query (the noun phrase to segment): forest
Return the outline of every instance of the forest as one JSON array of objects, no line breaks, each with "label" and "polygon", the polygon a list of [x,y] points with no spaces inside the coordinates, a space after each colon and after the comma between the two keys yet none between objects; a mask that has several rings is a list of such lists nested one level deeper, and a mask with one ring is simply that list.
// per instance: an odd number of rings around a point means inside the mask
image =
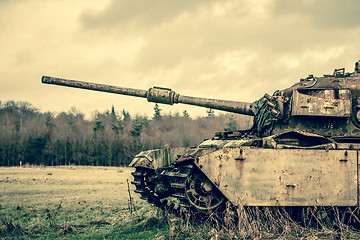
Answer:
[{"label": "forest", "polygon": [[153,116],[139,115],[133,116],[123,108],[118,110],[111,107],[105,112],[95,112],[89,118],[74,107],[67,112],[54,113],[50,112],[42,112],[28,102],[6,101],[8,102],[0,102],[0,166],[39,165],[49,166],[68,165],[113,166],[127,166],[135,155],[143,150],[160,148],[166,145],[172,147],[181,147],[196,146],[206,138],[210,138],[218,131],[229,131],[251,127],[252,118],[231,114],[220,114],[216,115],[212,109],[206,109],[206,117],[191,117],[186,110],[182,113],[162,113],[159,105],[155,104]]}]

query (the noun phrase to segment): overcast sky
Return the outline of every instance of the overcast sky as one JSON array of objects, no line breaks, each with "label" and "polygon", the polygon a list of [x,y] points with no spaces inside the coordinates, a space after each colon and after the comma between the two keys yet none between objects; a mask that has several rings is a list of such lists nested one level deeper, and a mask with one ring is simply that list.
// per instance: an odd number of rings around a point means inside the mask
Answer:
[{"label": "overcast sky", "polygon": [[[252,102],[267,93],[272,94],[275,90],[286,88],[309,74],[320,76],[325,73],[332,73],[334,68],[346,67],[347,71],[354,72],[354,62],[360,59],[360,2],[356,0],[240,0],[153,0],[0,0],[0,100],[28,101],[42,111],[69,111],[72,106],[89,115],[96,110],[103,111],[113,106],[119,111],[124,108],[132,114],[153,114],[154,103],[149,103],[144,99],[41,84],[41,76],[45,75],[143,89],[158,86],[170,88],[181,94],[186,95]],[[164,111],[181,112],[186,109],[193,115],[205,116],[206,109],[181,105],[170,107],[159,105]]]}]

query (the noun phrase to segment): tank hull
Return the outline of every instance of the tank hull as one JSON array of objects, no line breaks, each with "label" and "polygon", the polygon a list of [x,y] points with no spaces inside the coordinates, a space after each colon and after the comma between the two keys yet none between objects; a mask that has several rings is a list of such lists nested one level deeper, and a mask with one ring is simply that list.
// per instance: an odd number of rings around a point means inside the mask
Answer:
[{"label": "tank hull", "polygon": [[227,198],[233,205],[240,206],[358,206],[358,158],[359,152],[355,150],[334,150],[312,149],[266,149],[246,147],[240,148],[223,148],[200,157],[195,164]]},{"label": "tank hull", "polygon": [[[228,202],[233,206],[241,207],[246,206],[262,207],[267,206],[292,207],[334,206],[343,207],[354,207],[359,206],[359,162],[360,146],[355,143],[336,142],[335,140],[318,135],[300,132],[288,132],[279,135],[275,135],[265,138],[243,139],[214,139],[205,141],[196,148],[160,149],[143,152],[136,157],[131,166],[144,171],[151,170],[146,177],[141,180],[145,185],[154,186],[146,195],[160,203],[164,197],[176,197],[184,206],[200,211],[210,211]],[[156,191],[156,185],[162,185],[162,193]],[[261,147],[256,146],[259,142],[263,143]],[[154,180],[153,185],[148,181]],[[153,175],[150,179],[148,175]],[[139,186],[139,182],[134,184]]]}]

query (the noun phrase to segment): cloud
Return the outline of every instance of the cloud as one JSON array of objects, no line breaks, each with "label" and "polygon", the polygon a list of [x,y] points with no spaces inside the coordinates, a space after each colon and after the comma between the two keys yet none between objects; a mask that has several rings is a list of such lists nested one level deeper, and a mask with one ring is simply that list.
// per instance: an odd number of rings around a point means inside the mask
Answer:
[{"label": "cloud", "polygon": [[[117,38],[121,46],[123,39],[142,38],[142,45],[128,69],[138,74],[139,80],[152,85],[166,86],[185,91],[189,94],[212,97],[237,99],[251,101],[268,92],[287,87],[300,78],[312,74],[323,74],[325,70],[331,72],[336,62],[353,62],[356,53],[352,50],[358,48],[360,32],[353,13],[352,2],[344,5],[335,1],[318,2],[309,0],[305,1],[260,0],[256,1],[245,0],[239,1],[229,0],[223,1],[212,1],[160,1],[153,6],[145,1],[113,1],[103,10],[83,13],[80,19],[83,31],[106,38]],[[240,89],[238,94],[234,89]]]},{"label": "cloud", "polygon": [[315,25],[319,28],[326,28],[330,29],[339,28],[352,28],[360,26],[360,17],[359,19],[360,5],[357,0],[337,1],[339,0],[324,0],[320,1],[310,0],[275,0],[274,4],[273,15],[276,16],[290,16],[297,15],[302,17],[304,21],[308,21]]},{"label": "cloud", "polygon": [[200,0],[196,1],[188,0],[177,1],[161,0],[157,1],[137,0],[125,0],[121,1],[112,1],[107,8],[102,11],[92,11],[84,13],[81,18],[85,28],[110,28],[117,27],[120,25],[130,25],[134,27],[139,26],[148,28],[157,27],[162,24],[164,24],[172,21],[176,18],[188,12],[194,12],[203,5],[210,4],[215,0]]},{"label": "cloud", "polygon": [[[360,10],[358,5],[353,5],[355,1],[274,0],[217,0],[181,1],[161,0],[153,2],[136,0],[109,1],[87,0],[78,1],[64,0],[29,0],[27,1],[0,1],[0,53],[0,93],[4,99],[16,99],[27,100],[40,107],[51,110],[56,103],[52,98],[62,98],[55,107],[66,111],[74,105],[86,112],[105,109],[117,102],[132,113],[152,113],[152,105],[145,104],[143,99],[115,96],[80,90],[41,85],[39,81],[43,74],[106,84],[145,89],[154,85],[172,88],[181,94],[188,95],[244,101],[254,101],[265,93],[271,93],[277,89],[283,89],[309,74],[319,75],[332,72],[334,68],[342,67],[353,68],[353,63],[359,59],[360,39],[359,20],[355,14]],[[205,113],[205,110],[197,108],[199,113]]]},{"label": "cloud", "polygon": [[[351,8],[351,4],[341,5],[337,2],[328,0],[325,4],[314,1],[282,1],[278,0],[258,1],[217,1],[157,1],[155,5],[146,1],[112,1],[106,9],[92,13],[84,13],[80,19],[84,30],[94,29],[107,31],[106,36],[119,37],[119,45],[124,37],[130,38],[140,36],[144,39],[142,48],[134,62],[134,69],[148,71],[154,68],[175,68],[184,61],[214,59],[225,52],[237,51],[244,49],[260,56],[264,55],[299,54],[308,49],[327,46],[330,48],[350,41],[349,35],[355,37],[358,32],[356,21],[353,21],[355,11]],[[334,23],[346,25],[344,29],[332,28]],[[325,28],[327,17],[332,19]],[[336,8],[343,9],[336,12]]]}]

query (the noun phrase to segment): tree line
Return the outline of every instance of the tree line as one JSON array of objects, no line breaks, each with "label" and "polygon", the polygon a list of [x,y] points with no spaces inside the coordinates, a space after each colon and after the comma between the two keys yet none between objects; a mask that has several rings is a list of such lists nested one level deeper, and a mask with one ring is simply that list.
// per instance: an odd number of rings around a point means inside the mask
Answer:
[{"label": "tree line", "polygon": [[151,149],[160,148],[166,145],[171,147],[190,146],[196,146],[206,138],[211,138],[216,131],[233,130],[249,125],[252,120],[229,114],[215,115],[213,110],[207,110],[207,117],[191,118],[187,111],[173,114],[162,114],[158,104],[154,108],[154,115],[150,118],[145,115],[138,115],[132,116],[124,109],[117,111],[113,107],[107,111],[93,113],[90,119],[85,118],[84,114],[74,108],[66,112],[61,112],[57,114],[50,112],[42,112],[27,102],[20,102],[8,101],[4,103],[0,102],[0,166],[18,166],[22,164],[54,166],[59,165],[83,165],[106,166],[127,166],[134,156],[141,151]]}]

